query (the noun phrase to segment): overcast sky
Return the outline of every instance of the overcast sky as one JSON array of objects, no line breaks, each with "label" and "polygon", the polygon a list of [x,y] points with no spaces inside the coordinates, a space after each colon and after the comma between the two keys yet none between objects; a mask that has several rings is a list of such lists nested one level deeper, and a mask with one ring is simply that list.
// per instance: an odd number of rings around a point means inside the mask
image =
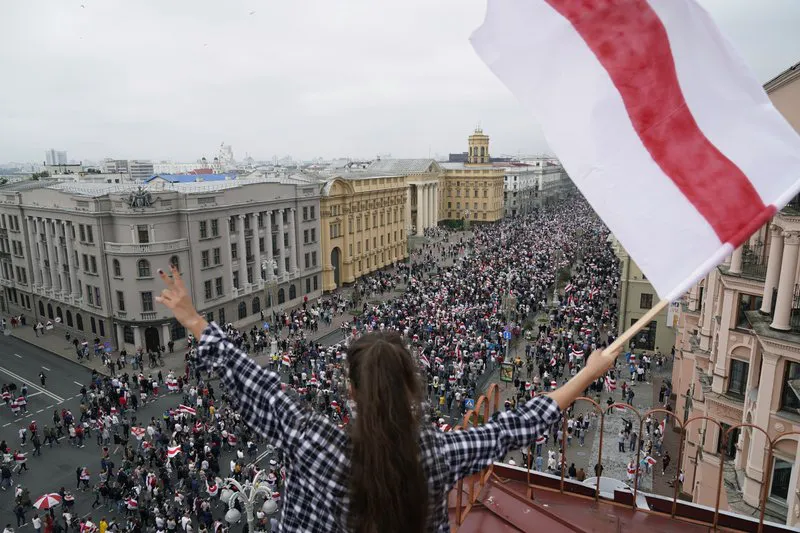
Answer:
[{"label": "overcast sky", "polygon": [[[466,138],[479,122],[492,137],[492,155],[542,152],[548,150],[535,121],[480,62],[467,39],[483,20],[485,0],[82,0],[8,0],[0,4],[0,161],[42,161],[47,148],[67,150],[71,159],[142,158],[187,161],[214,155],[220,142],[232,144],[238,160],[248,153],[257,159],[290,154],[299,158],[348,156],[365,158],[389,152],[395,157],[418,157],[466,150]],[[701,0],[763,82],[800,60],[800,0]]]}]

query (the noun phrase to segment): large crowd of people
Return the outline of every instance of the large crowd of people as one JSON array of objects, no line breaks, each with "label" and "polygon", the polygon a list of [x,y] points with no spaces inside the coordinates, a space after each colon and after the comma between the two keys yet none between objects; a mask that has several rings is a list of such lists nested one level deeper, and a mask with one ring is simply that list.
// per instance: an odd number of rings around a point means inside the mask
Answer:
[{"label": "large crowd of people", "polygon": [[[344,367],[346,345],[356,337],[374,330],[397,330],[418,361],[428,394],[431,421],[445,428],[454,425],[486,387],[486,380],[502,363],[511,361],[515,394],[505,403],[506,410],[535,393],[552,390],[577,372],[592,351],[612,341],[616,326],[619,270],[605,227],[584,201],[572,201],[543,209],[535,214],[473,228],[471,234],[438,228],[427,235],[429,241],[413,252],[408,261],[361,279],[349,296],[339,292],[314,301],[304,301],[300,308],[268,314],[250,329],[237,330],[232,324],[221,325],[232,342],[250,354],[267,356],[268,366],[282,374],[283,387],[308,409],[318,410],[344,427],[352,415]],[[215,391],[209,375],[202,375],[193,365],[195,339],[190,338],[186,350],[186,366],[179,372],[143,368],[141,359],[132,369],[120,362],[111,377],[95,374],[81,391],[80,411],[56,410],[49,421],[20,428],[19,442],[0,442],[5,453],[0,488],[6,491],[27,468],[27,449],[37,456],[54,448],[97,446],[100,460],[94,465],[76,465],[76,487],[53,487],[64,499],[60,512],[38,512],[45,533],[111,531],[225,531],[219,496],[224,478],[248,479],[255,473],[257,452],[268,444],[248,429],[228,405],[224,391]],[[313,335],[350,311],[352,318],[342,323],[342,342],[328,347],[312,340]],[[137,416],[142,406],[162,395],[172,395],[175,406],[158,418],[142,419]],[[570,442],[580,443],[595,417],[567,413]],[[285,478],[278,450],[270,456],[269,481],[278,500]],[[590,388],[597,392],[615,390],[629,368],[613,368]],[[97,512],[83,519],[72,513],[73,493],[92,495]],[[531,466],[544,470],[542,445],[552,437],[555,447],[561,439],[561,421],[535,446]],[[19,525],[31,518],[30,495],[16,484],[15,507]],[[9,407],[19,394],[5,384],[2,395]],[[560,459],[549,453],[548,466],[560,467]],[[258,516],[265,527],[270,517]]]}]

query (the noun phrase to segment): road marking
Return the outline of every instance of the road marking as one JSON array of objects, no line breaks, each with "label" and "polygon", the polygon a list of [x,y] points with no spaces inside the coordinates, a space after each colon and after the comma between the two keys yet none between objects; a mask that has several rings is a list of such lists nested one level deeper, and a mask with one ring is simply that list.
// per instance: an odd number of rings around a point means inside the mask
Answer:
[{"label": "road marking", "polygon": [[75,381],[72,382],[79,386],[83,387],[83,384],[79,382]]},{"label": "road marking", "polygon": [[64,399],[57,395],[38,386],[32,382],[10,371],[5,368],[0,366],[0,371],[17,380],[29,386],[38,391],[42,391],[42,393],[48,396],[56,401],[56,402],[60,403],[64,401]]},{"label": "road marking", "polygon": [[22,356],[18,354],[14,353],[14,355],[18,358],[22,358]]},{"label": "road marking", "polygon": [[28,395],[28,397],[33,397],[44,393],[42,391],[38,391],[34,393]]},{"label": "road marking", "polygon": [[40,409],[36,411],[37,414],[43,412],[44,410],[45,409]]},{"label": "road marking", "polygon": [[42,366],[42,370],[43,369],[47,371],[51,371],[50,370],[48,367]]},{"label": "road marking", "polygon": [[51,409],[55,406],[54,405],[51,405],[47,406],[47,409]]},{"label": "road marking", "polygon": [[7,427],[8,426],[12,423],[10,422],[7,423],[3,425],[3,427]]}]

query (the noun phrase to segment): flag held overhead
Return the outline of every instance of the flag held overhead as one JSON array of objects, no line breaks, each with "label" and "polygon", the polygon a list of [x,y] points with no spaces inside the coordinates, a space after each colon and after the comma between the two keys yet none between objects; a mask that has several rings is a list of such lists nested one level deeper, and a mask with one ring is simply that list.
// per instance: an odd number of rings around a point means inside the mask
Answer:
[{"label": "flag held overhead", "polygon": [[539,119],[548,142],[579,189],[644,272],[660,296],[667,302],[680,296],[766,222],[800,190],[800,138],[774,108],[759,83],[705,11],[693,0],[490,0],[485,22],[472,36],[473,47],[486,64]]}]

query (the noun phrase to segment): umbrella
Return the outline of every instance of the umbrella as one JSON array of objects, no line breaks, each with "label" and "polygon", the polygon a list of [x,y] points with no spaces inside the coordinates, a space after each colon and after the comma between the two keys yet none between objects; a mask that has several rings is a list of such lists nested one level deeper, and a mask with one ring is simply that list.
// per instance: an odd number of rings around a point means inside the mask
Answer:
[{"label": "umbrella", "polygon": [[56,506],[61,504],[63,498],[57,493],[49,493],[42,496],[33,503],[34,507],[41,510],[45,510],[50,509]]}]

